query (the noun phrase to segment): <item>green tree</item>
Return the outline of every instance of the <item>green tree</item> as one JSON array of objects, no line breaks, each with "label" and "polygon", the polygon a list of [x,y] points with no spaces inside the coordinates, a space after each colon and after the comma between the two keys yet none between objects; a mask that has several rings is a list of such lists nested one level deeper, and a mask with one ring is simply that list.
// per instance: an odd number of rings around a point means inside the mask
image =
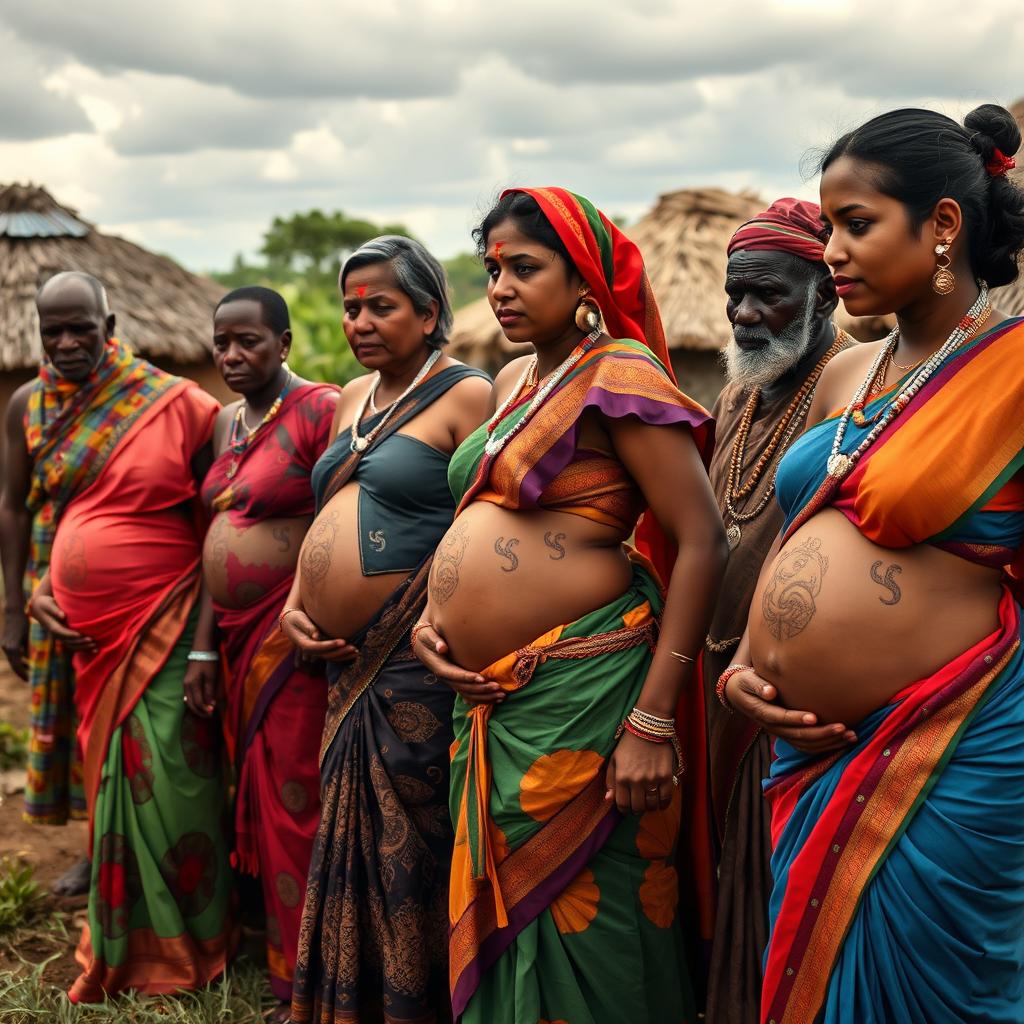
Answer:
[{"label": "green tree", "polygon": [[340,211],[327,214],[317,209],[302,213],[296,213],[286,218],[276,217],[265,234],[261,252],[268,260],[268,267],[288,271],[312,272],[320,276],[333,276],[345,257],[365,242],[381,234],[398,234],[411,237],[410,233],[402,224],[379,225],[367,220],[352,218]]},{"label": "green tree", "polygon": [[452,305],[456,310],[485,295],[488,277],[480,259],[474,253],[464,252],[443,262],[449,281]]}]

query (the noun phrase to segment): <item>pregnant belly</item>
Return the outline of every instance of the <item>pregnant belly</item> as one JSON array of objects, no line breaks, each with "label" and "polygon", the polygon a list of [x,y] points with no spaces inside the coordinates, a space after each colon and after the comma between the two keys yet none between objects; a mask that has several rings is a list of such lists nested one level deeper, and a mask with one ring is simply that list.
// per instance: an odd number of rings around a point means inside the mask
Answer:
[{"label": "pregnant belly", "polygon": [[369,623],[408,574],[403,572],[364,576],[359,552],[358,513],[359,485],[353,480],[340,490],[320,512],[307,533],[300,556],[300,596],[304,610],[328,637],[351,639]]},{"label": "pregnant belly", "polygon": [[571,514],[534,511],[511,511],[486,502],[474,502],[460,515],[438,547],[431,569],[429,616],[448,643],[455,662],[470,670],[477,671],[562,624],[568,623],[616,598],[628,587],[632,571],[615,531]]},{"label": "pregnant belly", "polygon": [[72,507],[59,522],[51,554],[50,575],[55,598],[68,617],[69,624],[100,640],[107,631],[119,632],[126,616],[148,615],[150,603],[175,584],[198,562],[199,546],[192,522],[179,510],[172,509],[150,514],[79,513]]},{"label": "pregnant belly", "polygon": [[293,576],[302,542],[312,517],[297,517],[270,519],[248,526],[231,524],[228,512],[216,515],[207,533],[203,550],[203,567],[206,584],[215,601],[227,608],[244,608],[258,601],[266,594]]},{"label": "pregnant belly", "polygon": [[815,712],[821,721],[853,725],[888,701],[907,685],[930,675],[996,628],[1000,574],[924,544],[906,549],[886,549],[869,542],[839,511],[826,509],[794,534],[762,575],[751,605],[749,628],[752,663],[761,676],[776,685],[786,707]]}]

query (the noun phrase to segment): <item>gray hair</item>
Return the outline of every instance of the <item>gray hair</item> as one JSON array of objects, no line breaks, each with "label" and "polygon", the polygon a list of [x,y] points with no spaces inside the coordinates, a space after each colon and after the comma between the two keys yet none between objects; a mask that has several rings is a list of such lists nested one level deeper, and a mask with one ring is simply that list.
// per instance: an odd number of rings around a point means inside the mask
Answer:
[{"label": "gray hair", "polygon": [[343,292],[347,275],[357,269],[377,263],[388,262],[391,266],[398,286],[410,299],[417,313],[425,314],[431,311],[431,303],[437,303],[437,320],[434,330],[424,339],[430,347],[439,348],[446,344],[453,325],[453,316],[445,270],[439,261],[418,241],[404,236],[383,235],[364,243],[344,262],[339,277],[339,287]]}]

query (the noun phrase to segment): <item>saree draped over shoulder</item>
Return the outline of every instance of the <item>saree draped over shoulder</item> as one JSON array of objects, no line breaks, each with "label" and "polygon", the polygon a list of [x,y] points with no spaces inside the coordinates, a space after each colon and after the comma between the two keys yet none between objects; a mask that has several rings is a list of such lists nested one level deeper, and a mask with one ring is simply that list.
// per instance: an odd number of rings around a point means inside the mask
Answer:
[{"label": "saree draped over shoulder", "polygon": [[[425,608],[427,578],[434,548],[450,523],[455,504],[443,484],[449,457],[398,431],[463,378],[484,375],[465,366],[452,366],[429,378],[411,394],[364,453],[350,452],[351,430],[343,430],[316,465],[312,480],[319,510],[349,481],[367,480],[374,504],[360,502],[360,516],[374,514],[372,526],[388,535],[394,516],[409,515],[409,509],[389,510],[382,482],[390,463],[397,462],[401,487],[418,480],[411,502],[440,491],[447,510],[439,522],[432,507],[423,518],[432,528],[414,530],[420,549],[399,548],[403,558],[413,556],[413,569],[354,643],[359,652],[354,662],[328,664],[328,711],[320,751],[322,809],[309,872],[293,990],[292,1021],[314,1024],[426,1024],[450,1020],[446,982],[446,900],[452,836],[447,807],[453,693],[412,656],[408,633]],[[384,413],[363,422],[362,430],[371,431]],[[406,473],[411,449],[418,463],[413,473]]]},{"label": "saree draped over shoulder", "polygon": [[[280,1000],[290,1000],[305,882],[320,811],[317,753],[326,711],[327,684],[323,666],[297,665],[294,650],[277,625],[295,574],[290,570],[273,571],[261,566],[242,586],[258,596],[242,608],[214,604],[226,668],[227,728],[236,770],[235,861],[240,870],[260,875],[267,918],[267,953],[272,991]],[[332,385],[304,384],[288,392],[274,420],[258,431],[240,456],[228,449],[216,459],[203,484],[203,499],[212,513],[225,513],[231,526],[240,531],[270,519],[311,516],[315,508],[310,476],[315,463],[326,447],[339,392]],[[229,572],[242,576],[245,567],[229,565]]]},{"label": "saree draped over shoulder", "polygon": [[209,440],[218,403],[195,386],[140,362],[138,368],[160,386],[111,448],[94,480],[65,506],[53,540],[50,574],[54,595],[70,626],[95,640],[96,651],[75,654],[75,697],[89,814],[92,864],[88,917],[76,955],[83,971],[69,993],[74,1002],[96,1001],[124,989],[153,993],[201,986],[223,971],[233,940],[228,920],[230,875],[223,825],[223,793],[217,735],[213,725],[184,711],[183,682],[199,590],[201,522],[191,459]]},{"label": "saree draped over shoulder", "polygon": [[[33,465],[27,507],[33,517],[25,581],[26,601],[47,571],[57,524],[68,503],[95,480],[115,447],[149,406],[176,380],[134,357],[127,346],[116,340],[109,341],[94,372],[81,384],[63,380],[48,361],[43,364],[29,398],[24,423],[27,452]],[[81,757],[77,742],[73,701],[73,671],[69,653],[33,620],[30,624],[28,663],[32,710],[25,818],[32,823],[57,824],[86,816]]]},{"label": "saree draped over shoulder", "polygon": [[[635,554],[630,588],[611,603],[559,626],[481,671],[507,692],[499,705],[471,705],[456,699],[451,805],[455,836],[449,905],[451,990],[454,1013],[466,1024],[535,1024],[539,1021],[594,1024],[620,1019],[645,1024],[696,1019],[679,922],[679,881],[674,861],[684,797],[677,791],[670,808],[624,819],[605,797],[605,765],[616,744],[616,730],[637,700],[656,643],[662,591],[648,559]],[[558,509],[616,527],[627,537],[644,511],[643,495],[615,457],[577,449],[581,418],[590,409],[610,418],[633,416],[650,425],[686,425],[706,458],[713,429],[707,413],[677,390],[664,364],[641,339],[600,342],[588,351],[495,457],[485,453],[486,427],[469,436],[453,457],[449,480],[464,509],[471,501],[489,501],[511,509]],[[639,255],[587,201],[561,190],[528,190],[555,226],[600,304],[609,333],[625,326],[664,353],[663,339]],[[505,436],[526,414],[529,396],[509,406],[494,433]],[[647,513],[640,532],[655,558],[669,553]],[[696,730],[703,735],[703,711]]]},{"label": "saree draped over shoulder", "polygon": [[[999,604],[999,627],[931,676],[913,682],[857,726],[854,748],[813,761],[779,740],[766,794],[771,806],[774,880],[761,1015],[763,1022],[901,1022],[1007,1024],[1024,1019],[1024,662],[1020,642],[1020,609],[1008,585]],[[894,548],[930,543],[979,564],[1008,567],[1011,586],[1024,542],[1024,416],[1024,321],[1011,319],[953,353],[839,485],[825,474],[836,426],[834,416],[809,430],[779,465],[778,492],[789,535],[824,507],[835,507],[872,542]],[[855,449],[868,429],[850,424],[842,450]],[[869,416],[892,396],[886,392],[865,411]]]}]

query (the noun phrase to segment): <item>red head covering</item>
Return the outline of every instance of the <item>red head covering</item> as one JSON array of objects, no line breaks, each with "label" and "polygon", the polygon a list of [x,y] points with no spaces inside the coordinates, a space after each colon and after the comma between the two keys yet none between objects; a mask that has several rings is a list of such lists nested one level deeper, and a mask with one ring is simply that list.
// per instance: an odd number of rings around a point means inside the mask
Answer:
[{"label": "red head covering", "polygon": [[501,196],[516,192],[527,194],[533,198],[566,247],[570,256],[592,292],[592,296],[600,308],[608,333],[612,338],[642,341],[654,354],[675,383],[661,320],[639,248],[587,199],[561,188],[509,188]]},{"label": "red head covering", "polygon": [[729,256],[738,251],[775,251],[788,252],[812,262],[822,262],[825,246],[824,227],[820,219],[820,207],[815,203],[788,198],[782,198],[777,200],[766,210],[740,227],[733,235],[727,250]]}]

